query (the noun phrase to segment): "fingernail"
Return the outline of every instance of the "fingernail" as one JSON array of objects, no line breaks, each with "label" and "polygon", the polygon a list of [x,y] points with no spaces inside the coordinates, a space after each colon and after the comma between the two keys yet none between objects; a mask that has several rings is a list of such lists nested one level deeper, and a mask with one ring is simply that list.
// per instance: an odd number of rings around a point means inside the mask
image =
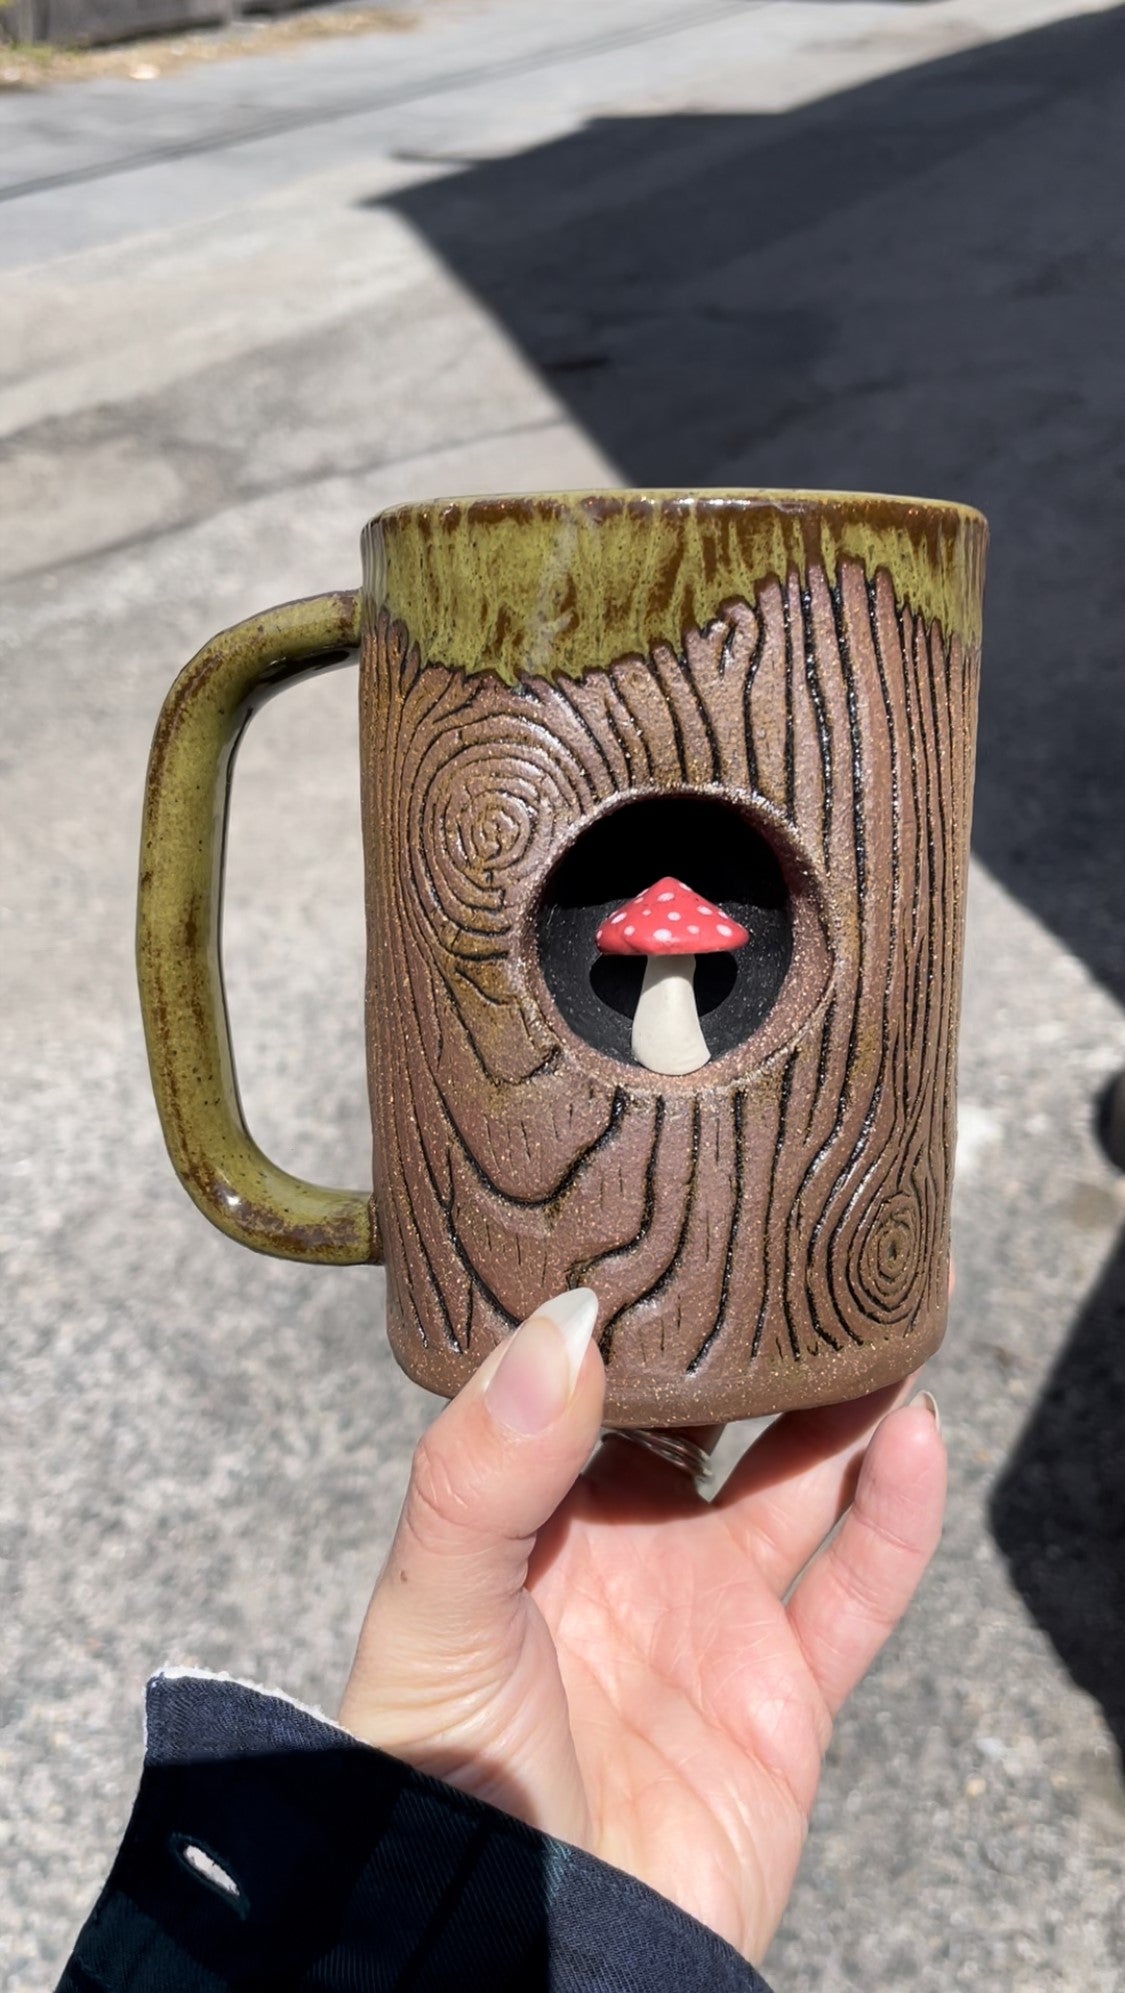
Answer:
[{"label": "fingernail", "polygon": [[921,1390],[910,1402],[921,1406],[930,1413],[939,1434],[942,1429],[942,1422],[939,1408],[936,1399],[929,1390]]},{"label": "fingernail", "polygon": [[588,1288],[577,1288],[544,1302],[513,1335],[497,1368],[484,1389],[490,1412],[501,1424],[524,1436],[543,1431],[562,1414],[571,1398],[585,1352],[593,1333],[598,1311],[597,1297]]}]

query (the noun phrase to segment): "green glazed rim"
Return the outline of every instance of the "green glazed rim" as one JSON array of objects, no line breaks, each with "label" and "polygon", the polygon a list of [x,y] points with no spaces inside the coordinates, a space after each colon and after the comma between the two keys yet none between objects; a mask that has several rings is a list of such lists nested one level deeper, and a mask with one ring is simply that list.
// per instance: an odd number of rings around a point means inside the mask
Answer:
[{"label": "green glazed rim", "polygon": [[760,490],[648,491],[622,490],[444,498],[388,508],[364,529],[365,610],[385,606],[406,625],[425,662],[440,662],[470,674],[488,670],[510,684],[522,675],[579,677],[629,655],[646,656],[658,642],[680,647],[685,629],[709,625],[723,600],[738,597],[752,602],[763,585],[822,566],[831,586],[842,562],[857,561],[872,582],[885,569],[900,603],[971,645],[979,644],[987,524],[981,512],[957,503],[875,494]]}]

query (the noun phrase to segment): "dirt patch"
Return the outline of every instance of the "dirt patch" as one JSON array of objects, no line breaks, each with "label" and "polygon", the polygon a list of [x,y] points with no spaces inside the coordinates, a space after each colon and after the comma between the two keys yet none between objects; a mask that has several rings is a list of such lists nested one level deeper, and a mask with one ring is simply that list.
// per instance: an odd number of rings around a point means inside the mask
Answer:
[{"label": "dirt patch", "polygon": [[410,31],[420,24],[420,11],[358,6],[303,12],[280,19],[243,20],[225,28],[198,30],[148,38],[96,49],[68,50],[42,45],[0,45],[0,89],[27,89],[94,78],[129,78],[140,83],[154,82],[185,67],[252,55],[277,53],[311,41]]}]

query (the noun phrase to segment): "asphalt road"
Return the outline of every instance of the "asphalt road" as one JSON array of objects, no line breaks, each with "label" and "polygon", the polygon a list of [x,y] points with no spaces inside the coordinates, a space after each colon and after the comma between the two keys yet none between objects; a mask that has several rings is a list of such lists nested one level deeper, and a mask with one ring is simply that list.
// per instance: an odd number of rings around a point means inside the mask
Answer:
[{"label": "asphalt road", "polygon": [[[777,1987],[893,1993],[1116,1993],[1124,1981],[1125,1717],[1125,1195],[1095,1136],[1098,1094],[1125,1059],[1122,791],[1122,223],[1125,15],[1118,9],[1010,0],[893,5],[685,0],[434,0],[412,31],[180,73],[160,83],[99,82],[0,100],[0,433],[3,437],[3,1127],[2,1682],[0,1976],[17,1993],[51,1983],[119,1840],[137,1777],[143,1678],[166,1658],[226,1669],[333,1708],[418,1434],[436,1407],[400,1377],[381,1339],[381,1276],[256,1261],[208,1229],[171,1177],[149,1094],[132,974],[132,918],[140,785],[157,706],[180,663],[215,629],[272,601],[357,581],[359,525],[385,502],[446,492],[614,482],[795,484],[926,491],[982,504],[993,530],[963,1044],[954,1319],[930,1374],[949,1434],[953,1486],[944,1548],[907,1623],[838,1726],[799,1885],[767,1967]],[[243,1092],[257,1138],[292,1170],[362,1185],[369,1169],[361,1029],[362,933],[354,684],[346,673],[291,694],[256,721],[238,765],[228,901],[228,979]]]}]

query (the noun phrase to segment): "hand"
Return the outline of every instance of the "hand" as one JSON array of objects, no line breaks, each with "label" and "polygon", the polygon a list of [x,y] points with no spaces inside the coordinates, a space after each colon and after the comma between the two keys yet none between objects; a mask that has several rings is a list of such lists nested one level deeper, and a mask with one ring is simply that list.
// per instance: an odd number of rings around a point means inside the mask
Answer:
[{"label": "hand", "polygon": [[793,1883],[833,1718],[901,1617],[939,1540],[946,1461],[930,1399],[895,1408],[908,1386],[848,1405],[783,1415],[750,1448],[711,1504],[678,1469],[612,1436],[597,1451],[606,1373],[591,1339],[597,1303],[582,1289],[545,1305],[488,1358],[420,1440],[396,1536],[368,1608],[340,1719],[357,1736],[640,1878],[760,1963]]}]

